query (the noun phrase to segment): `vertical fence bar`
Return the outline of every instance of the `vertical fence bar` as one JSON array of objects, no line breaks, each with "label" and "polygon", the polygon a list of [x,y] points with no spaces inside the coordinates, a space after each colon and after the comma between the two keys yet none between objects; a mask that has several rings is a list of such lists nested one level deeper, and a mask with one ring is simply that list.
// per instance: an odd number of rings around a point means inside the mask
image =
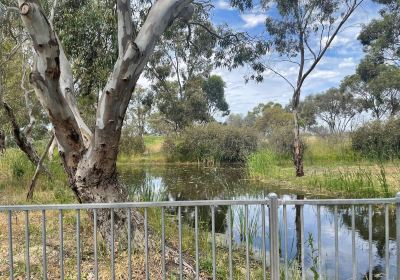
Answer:
[{"label": "vertical fence bar", "polygon": [[46,215],[45,210],[42,210],[42,255],[43,261],[42,259],[43,275],[43,279],[46,280],[47,280],[47,265],[46,246]]},{"label": "vertical fence bar", "polygon": [[148,263],[149,257],[148,238],[148,211],[146,207],[144,210],[144,215],[145,239],[145,268],[146,280],[149,280],[149,267]]},{"label": "vertical fence bar", "polygon": [[131,280],[132,278],[132,228],[131,226],[132,222],[131,209],[129,208],[128,207],[127,212],[128,221],[127,219],[128,226],[127,224],[128,230],[128,280]]},{"label": "vertical fence bar", "polygon": [[211,207],[212,225],[212,258],[213,276],[213,280],[216,280],[216,256],[215,239],[215,207],[213,204]]},{"label": "vertical fence bar", "polygon": [[367,279],[374,279],[371,277],[373,277],[372,273],[373,269],[372,252],[372,207],[370,204],[368,207],[368,228],[369,226],[368,235],[368,242],[369,246],[368,247],[368,251],[369,261],[368,259],[369,265],[369,278]]},{"label": "vertical fence bar", "polygon": [[110,239],[111,255],[111,279],[114,280],[115,278],[115,250],[114,245],[115,247],[114,227],[114,210],[112,207],[110,210],[111,219],[110,224],[110,231],[111,235]]},{"label": "vertical fence bar", "polygon": [[181,207],[179,205],[178,210],[178,236],[179,260],[179,270],[180,280],[183,280],[183,267],[182,250],[182,220],[181,215],[182,215],[181,211]]},{"label": "vertical fence bar", "polygon": [[162,237],[161,235],[162,241],[161,247],[162,251],[162,259],[161,257],[162,263],[162,279],[164,280],[166,279],[166,275],[165,258],[165,208],[163,207],[161,207],[161,231]]},{"label": "vertical fence bar", "polygon": [[265,227],[265,206],[263,203],[261,206],[262,224],[262,256],[263,274],[263,280],[266,280],[266,244],[265,240],[266,236]]},{"label": "vertical fence bar", "polygon": [[357,280],[357,264],[356,247],[355,228],[355,207],[356,206],[352,205],[351,212],[352,212],[351,217],[352,236],[352,270],[353,280]]},{"label": "vertical fence bar", "polygon": [[396,195],[396,243],[397,261],[397,279],[399,279],[400,277],[400,193],[399,191]]},{"label": "vertical fence bar", "polygon": [[8,243],[9,249],[8,247],[9,253],[9,266],[10,280],[13,280],[14,278],[13,265],[13,246],[12,227],[12,212],[10,209],[8,212]]},{"label": "vertical fence bar", "polygon": [[318,249],[317,247],[318,253],[318,268],[319,278],[322,278],[323,280],[322,271],[322,245],[321,222],[321,206],[319,205],[317,205],[317,237]]},{"label": "vertical fence bar", "polygon": [[250,280],[250,268],[249,249],[249,234],[248,215],[248,205],[245,205],[245,233],[246,251],[246,279],[249,280]]},{"label": "vertical fence bar", "polygon": [[232,253],[232,208],[230,205],[228,208],[228,219],[227,223],[228,227],[228,245],[229,263],[229,279],[232,280],[233,278],[233,272]]},{"label": "vertical fence bar", "polygon": [[76,210],[76,238],[77,256],[77,279],[80,280],[81,278],[81,250],[80,245],[81,247],[80,236],[80,209]]},{"label": "vertical fence bar", "polygon": [[25,212],[25,256],[26,274],[26,279],[30,280],[30,240],[29,221],[29,214],[28,210],[23,211]]},{"label": "vertical fence bar", "polygon": [[195,255],[196,261],[196,280],[200,279],[199,278],[199,241],[198,230],[199,232],[198,223],[198,206],[195,206],[195,243],[196,257]]},{"label": "vertical fence bar", "polygon": [[271,280],[279,280],[279,273],[280,275],[279,266],[279,259],[280,261],[279,254],[279,236],[278,213],[278,197],[274,192],[269,195],[269,204],[270,208],[269,215],[270,226],[269,224],[270,238],[270,250],[271,256],[270,260],[271,272]]},{"label": "vertical fence bar", "polygon": [[285,280],[288,280],[289,275],[288,274],[288,230],[287,213],[287,209],[286,205],[283,205],[283,211],[284,229],[284,253],[285,271]]},{"label": "vertical fence bar", "polygon": [[64,245],[63,226],[63,212],[60,208],[59,213],[59,240],[60,246],[59,255],[60,273],[60,278],[63,280],[64,278]]},{"label": "vertical fence bar", "polygon": [[335,279],[338,280],[339,278],[339,253],[338,234],[338,208],[336,204],[334,207],[334,229],[335,235],[334,233],[335,239]]},{"label": "vertical fence bar", "polygon": [[300,227],[301,235],[300,233],[301,239],[301,267],[302,279],[305,280],[306,278],[305,259],[305,251],[304,244],[305,246],[304,228],[304,206],[302,205],[300,205]]},{"label": "vertical fence bar", "polygon": [[26,275],[26,279],[31,279],[30,263],[29,248],[29,214],[28,210],[25,210],[25,263],[26,269],[25,267]]},{"label": "vertical fence bar", "polygon": [[95,208],[93,211],[93,224],[94,222],[93,229],[93,237],[94,255],[94,276],[96,280],[98,279],[98,263],[97,244],[97,211]]},{"label": "vertical fence bar", "polygon": [[389,206],[387,203],[385,206],[385,274],[386,278],[384,278],[388,280],[390,279],[389,264],[389,223]]}]

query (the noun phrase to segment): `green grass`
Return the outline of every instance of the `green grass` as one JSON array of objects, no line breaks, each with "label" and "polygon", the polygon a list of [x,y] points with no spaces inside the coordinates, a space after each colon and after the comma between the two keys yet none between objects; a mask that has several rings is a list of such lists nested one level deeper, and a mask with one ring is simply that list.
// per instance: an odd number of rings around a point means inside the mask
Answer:
[{"label": "green grass", "polygon": [[138,155],[131,155],[120,153],[118,157],[118,163],[122,164],[133,163],[144,163],[159,164],[163,164],[167,161],[165,155],[162,151],[162,146],[165,139],[164,136],[144,135],[145,153]]},{"label": "green grass", "polygon": [[294,167],[290,158],[281,157],[270,150],[266,149],[256,152],[249,157],[247,167],[251,176],[271,184],[300,189],[315,194],[319,193],[337,197],[350,198],[383,197],[394,196],[399,189],[400,177],[400,161],[394,161],[381,162],[368,159],[362,157],[351,149],[351,143],[345,138],[339,139],[310,137],[306,139],[306,148],[304,156],[304,162],[305,176],[301,178],[296,178],[294,174]]},{"label": "green grass", "polygon": [[[36,186],[33,199],[31,202],[24,200],[30,183],[36,168],[27,158],[25,154],[20,150],[16,148],[8,148],[5,153],[0,156],[0,204],[12,204],[31,203],[35,204],[52,203],[60,203],[75,202],[75,198],[72,192],[68,186],[66,175],[57,154],[52,161],[45,160],[44,164],[49,170],[51,174],[51,178],[49,178],[45,175],[41,174]],[[39,146],[39,152],[42,152],[40,148]]]}]

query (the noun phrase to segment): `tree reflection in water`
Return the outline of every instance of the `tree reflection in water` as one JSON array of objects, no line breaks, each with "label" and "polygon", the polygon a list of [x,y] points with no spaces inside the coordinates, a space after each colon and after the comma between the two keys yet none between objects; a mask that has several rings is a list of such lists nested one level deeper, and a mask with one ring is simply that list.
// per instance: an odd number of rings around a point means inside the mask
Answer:
[{"label": "tree reflection in water", "polygon": [[[281,197],[296,199],[311,198],[302,193],[277,187],[267,187],[260,182],[248,179],[245,169],[237,166],[229,166],[210,168],[205,168],[194,166],[148,166],[137,168],[127,165],[119,166],[119,174],[129,191],[132,201],[172,201],[195,200],[224,199],[262,199],[267,197],[269,192],[275,192]],[[359,279],[368,279],[368,206],[356,206],[355,211],[355,221]],[[383,279],[385,248],[385,238],[384,207],[374,207],[372,216],[373,226],[373,269],[374,279]],[[317,254],[323,261],[323,272],[327,275],[328,279],[334,275],[334,254],[333,217],[334,208],[321,206],[321,216],[323,228],[322,244],[322,252]],[[351,266],[346,262],[351,254],[351,207],[338,206],[339,224],[340,277],[351,277]],[[291,260],[301,260],[301,243],[300,206],[287,207],[289,232],[288,239],[289,256]],[[254,222],[254,230],[252,238],[252,245],[254,250],[259,252],[261,248],[261,237],[262,233],[260,213],[260,207],[250,206],[249,211],[249,220]],[[316,214],[316,207],[304,206],[304,237],[313,234],[314,242],[317,243]],[[225,206],[217,206],[215,210],[216,233],[226,233],[226,221],[229,207]],[[233,234],[234,240],[239,244],[244,243],[243,232],[240,228],[240,209],[232,206]],[[204,227],[211,231],[211,209],[207,207],[199,207],[199,219]],[[389,249],[394,251],[395,229],[395,220],[394,209],[390,209],[389,222],[389,234],[392,244]],[[194,207],[181,207],[184,222],[194,226]],[[306,268],[310,266],[310,250],[305,243],[305,252]],[[390,253],[391,261],[390,265],[391,273],[395,274],[395,262],[394,253]],[[166,209],[170,214],[177,215],[177,208]],[[281,253],[285,247],[281,241]],[[281,236],[283,236],[283,228],[281,224]],[[269,250],[268,240],[265,249]],[[268,233],[268,221],[265,229]],[[315,243],[313,248],[318,248]],[[282,210],[280,219],[282,222]]]}]

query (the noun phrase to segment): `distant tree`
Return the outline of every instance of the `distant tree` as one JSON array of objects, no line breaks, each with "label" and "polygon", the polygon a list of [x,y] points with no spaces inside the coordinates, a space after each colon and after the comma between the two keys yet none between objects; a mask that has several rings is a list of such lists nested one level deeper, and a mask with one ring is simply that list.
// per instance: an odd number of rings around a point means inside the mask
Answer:
[{"label": "distant tree", "polygon": [[291,113],[287,111],[283,108],[281,104],[277,103],[270,102],[264,106],[260,115],[256,120],[255,124],[255,128],[267,136],[272,134],[277,128],[286,127],[292,127],[292,117]]},{"label": "distant tree", "polygon": [[[218,110],[227,110],[228,106],[224,98],[224,87],[217,88],[213,90],[215,92],[205,92],[211,88],[203,86],[209,81],[203,78],[195,77],[184,83],[184,87],[181,91],[178,81],[164,81],[161,87],[153,87],[157,108],[159,112],[159,116],[163,119],[164,124],[170,127],[175,133],[180,131],[189,125],[195,123],[203,123],[211,121],[213,118],[212,114],[213,114]],[[216,90],[220,90],[223,90],[216,95]],[[223,80],[219,77],[217,78],[222,81]],[[220,100],[216,100],[216,98],[220,98]],[[217,76],[211,76],[214,78]]]},{"label": "distant tree", "polygon": [[[304,100],[299,103],[299,121],[300,127],[304,129],[305,130],[312,130],[317,123],[316,118],[316,109],[313,103],[313,98],[310,94],[304,98]],[[291,104],[292,102],[288,103]]]},{"label": "distant tree", "polygon": [[202,88],[205,93],[207,97],[208,108],[208,112],[210,116],[214,116],[217,112],[221,112],[223,117],[229,114],[229,106],[225,99],[225,90],[226,84],[220,76],[216,75],[211,75],[210,77],[204,80]]},{"label": "distant tree", "polygon": [[357,102],[351,93],[342,91],[336,88],[332,88],[320,94],[308,96],[305,101],[306,105],[314,108],[316,117],[322,121],[328,126],[330,133],[341,133],[345,131],[348,127],[351,121],[353,120],[357,113],[359,113],[360,109]]},{"label": "distant tree", "polygon": [[370,57],[378,58],[383,62],[400,66],[400,2],[397,0],[375,0],[373,1],[384,5],[380,12],[381,17],[377,19],[373,19],[369,24],[363,26],[362,30],[358,37],[358,38],[365,48],[365,50]]},{"label": "distant tree", "polygon": [[386,116],[395,116],[400,110],[400,69],[396,67],[384,65],[385,64],[377,65],[372,64],[364,65],[365,59],[359,66],[357,71],[358,73],[347,77],[343,80],[340,87],[344,91],[355,96],[354,97],[358,99],[362,109],[366,112],[372,112],[373,117],[378,120],[382,119]]},{"label": "distant tree", "polygon": [[231,113],[228,117],[226,121],[226,124],[230,126],[236,127],[238,128],[243,127],[245,126],[245,122],[243,116],[239,114]]},{"label": "distant tree", "polygon": [[165,125],[170,126],[176,132],[195,122],[209,122],[216,113],[220,113],[224,116],[230,112],[224,94],[225,84],[221,77],[216,75],[210,75],[215,66],[213,56],[218,46],[219,35],[216,35],[214,27],[209,19],[209,11],[204,9],[196,9],[189,29],[183,29],[179,26],[173,26],[171,30],[163,35],[160,45],[156,48],[155,53],[146,69],[146,76],[153,82],[151,88],[154,92],[157,108],[164,121]]},{"label": "distant tree", "polygon": [[[299,109],[301,90],[305,81],[321,60],[331,45],[333,41],[346,22],[364,0],[313,0],[303,1],[271,0],[261,2],[261,6],[266,12],[266,30],[268,34],[267,38],[272,55],[277,54],[272,60],[272,65],[270,59],[265,62],[261,61],[251,64],[255,74],[250,77],[258,81],[263,81],[262,73],[266,71],[271,71],[283,79],[293,88],[292,107],[294,123],[294,141],[293,145],[294,163],[296,171],[296,176],[304,176],[303,163],[303,158],[300,137],[300,130]],[[274,64],[274,60],[278,63],[292,63],[296,68],[297,74],[295,81],[290,81],[289,77],[280,73],[278,68]],[[256,5],[258,10],[259,2],[248,0],[231,0],[232,6],[237,7],[242,11],[254,8]]]},{"label": "distant tree", "polygon": [[150,90],[138,87],[132,95],[131,101],[128,108],[126,117],[123,129],[123,135],[126,129],[132,132],[128,134],[132,134],[136,136],[142,137],[145,133],[146,124],[152,108],[154,100],[153,94]]}]

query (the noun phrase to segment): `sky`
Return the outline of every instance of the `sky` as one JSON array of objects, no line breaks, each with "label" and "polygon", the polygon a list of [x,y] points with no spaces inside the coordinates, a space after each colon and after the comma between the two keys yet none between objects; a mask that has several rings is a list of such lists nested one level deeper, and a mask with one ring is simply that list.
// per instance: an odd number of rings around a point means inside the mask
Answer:
[{"label": "sky", "polygon": [[[362,26],[378,16],[379,6],[367,0],[366,0],[355,12],[333,42],[331,47],[327,52],[314,71],[305,82],[302,93],[302,97],[311,94],[315,94],[339,85],[340,81],[346,76],[354,73],[357,65],[364,55],[362,47],[357,38]],[[213,71],[222,77],[226,83],[225,95],[230,107],[231,113],[235,113],[244,115],[260,103],[277,102],[286,105],[290,100],[292,93],[291,87],[281,78],[271,72],[264,75],[264,80],[261,84],[251,81],[246,84],[243,76],[250,71],[245,68],[241,68],[230,71],[226,69],[219,68]],[[224,0],[217,0],[213,3],[215,7],[212,13],[212,20],[215,25],[226,24],[236,31],[246,31],[252,34],[259,34],[265,30],[264,25],[266,13],[261,11],[256,10],[252,12],[241,13],[236,9],[231,7],[228,1]],[[296,70],[292,63],[281,63],[274,66],[292,81],[296,78]]]}]

